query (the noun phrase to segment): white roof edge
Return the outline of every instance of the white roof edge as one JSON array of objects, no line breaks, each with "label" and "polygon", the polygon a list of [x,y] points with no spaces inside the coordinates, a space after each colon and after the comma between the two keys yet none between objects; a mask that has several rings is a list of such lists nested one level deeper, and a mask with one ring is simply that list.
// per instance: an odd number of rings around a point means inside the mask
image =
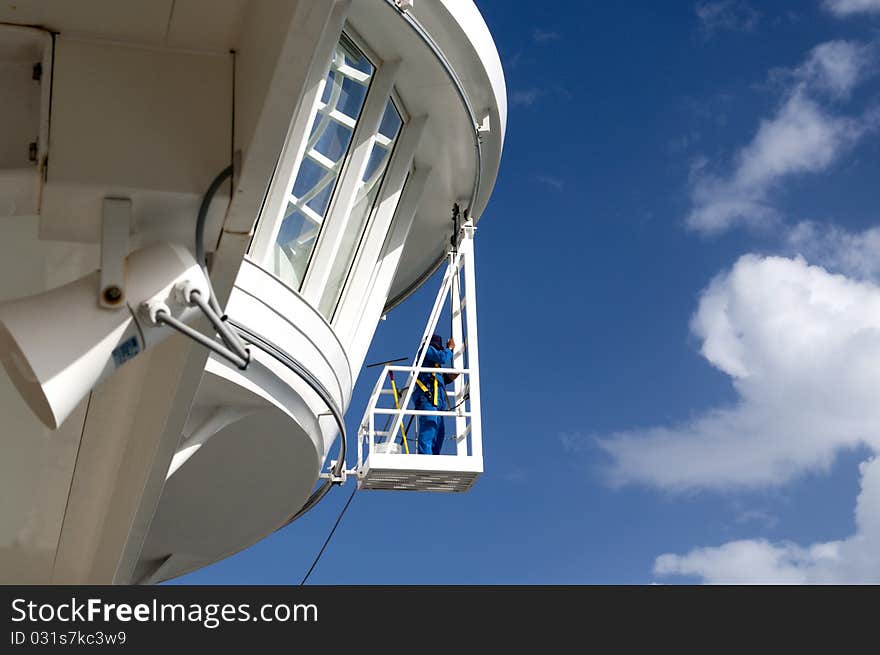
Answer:
[{"label": "white roof edge", "polygon": [[[481,150],[482,161],[479,192],[470,213],[478,220],[488,202],[499,170],[507,121],[507,97],[505,77],[497,47],[485,20],[473,0],[416,0],[412,13],[422,24],[441,49],[458,76],[478,121],[484,117],[486,109],[490,115],[490,131],[489,138],[484,139]],[[475,97],[484,96],[487,81],[490,88],[491,102],[490,106],[475,104]]]},{"label": "white roof edge", "polygon": [[471,0],[440,0],[445,9],[458,24],[467,37],[484,67],[496,100],[502,141],[506,131],[507,109],[507,100],[506,83],[500,57],[496,45],[487,25],[475,3]]}]

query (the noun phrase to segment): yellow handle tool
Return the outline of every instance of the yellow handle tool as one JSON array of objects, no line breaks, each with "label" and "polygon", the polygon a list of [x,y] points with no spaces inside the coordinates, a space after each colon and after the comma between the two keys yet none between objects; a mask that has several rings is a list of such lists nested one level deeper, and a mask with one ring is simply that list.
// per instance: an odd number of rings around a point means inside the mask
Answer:
[{"label": "yellow handle tool", "polygon": [[[394,377],[393,371],[389,371],[389,374],[395,407],[395,409],[400,409],[399,404],[399,396]],[[406,454],[410,454],[404,426],[401,420],[401,430],[404,447]]]}]

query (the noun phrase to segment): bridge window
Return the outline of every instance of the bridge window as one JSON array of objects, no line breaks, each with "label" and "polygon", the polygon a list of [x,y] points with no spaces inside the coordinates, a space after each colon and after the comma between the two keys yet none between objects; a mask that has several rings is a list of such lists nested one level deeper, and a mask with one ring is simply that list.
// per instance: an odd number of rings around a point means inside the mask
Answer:
[{"label": "bridge window", "polygon": [[360,243],[364,235],[384,178],[403,120],[392,99],[388,99],[382,119],[363,174],[357,189],[353,208],[331,269],[330,275],[319,306],[320,313],[329,318],[337,305]]},{"label": "bridge window", "polygon": [[319,234],[325,219],[364,104],[375,69],[372,63],[344,34],[335,50],[299,169],[288,196],[279,231],[276,238],[272,264],[274,273],[294,289],[300,289]]}]

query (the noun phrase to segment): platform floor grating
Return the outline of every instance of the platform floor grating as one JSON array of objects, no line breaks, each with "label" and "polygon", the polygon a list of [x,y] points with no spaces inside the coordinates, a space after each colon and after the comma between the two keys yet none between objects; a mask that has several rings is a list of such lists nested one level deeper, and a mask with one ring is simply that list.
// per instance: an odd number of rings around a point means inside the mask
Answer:
[{"label": "platform floor grating", "polygon": [[409,471],[397,469],[379,469],[371,468],[365,477],[360,480],[359,484],[361,489],[380,490],[399,490],[445,492],[464,492],[469,490],[480,473],[469,472]]}]

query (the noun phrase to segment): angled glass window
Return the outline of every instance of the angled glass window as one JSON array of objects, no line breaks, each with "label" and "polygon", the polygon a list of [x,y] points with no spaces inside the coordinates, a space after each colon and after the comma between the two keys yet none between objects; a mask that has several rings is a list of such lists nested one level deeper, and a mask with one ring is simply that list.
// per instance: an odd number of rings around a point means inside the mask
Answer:
[{"label": "angled glass window", "polygon": [[402,126],[402,117],[390,98],[386,105],[381,122],[356,194],[354,205],[336,257],[333,263],[328,281],[319,305],[319,311],[329,319],[336,308],[349,272],[354,262],[356,254],[372,214],[393,149]]},{"label": "angled glass window", "polygon": [[285,210],[273,253],[273,272],[293,288],[300,289],[323,222],[326,217],[341,168],[349,149],[374,71],[374,66],[366,57],[344,34],[335,50],[316,115],[313,120],[303,159],[288,196]]}]

